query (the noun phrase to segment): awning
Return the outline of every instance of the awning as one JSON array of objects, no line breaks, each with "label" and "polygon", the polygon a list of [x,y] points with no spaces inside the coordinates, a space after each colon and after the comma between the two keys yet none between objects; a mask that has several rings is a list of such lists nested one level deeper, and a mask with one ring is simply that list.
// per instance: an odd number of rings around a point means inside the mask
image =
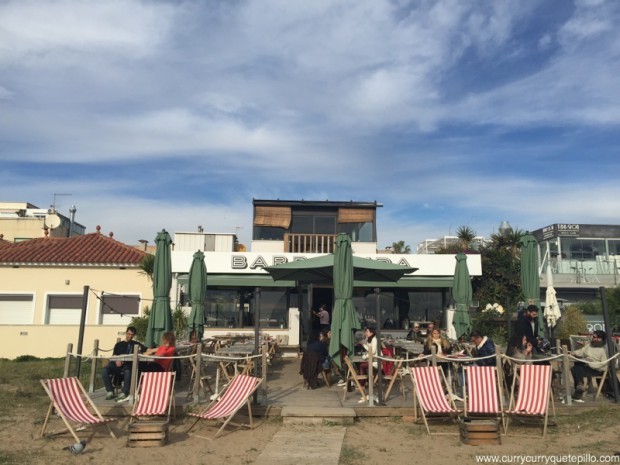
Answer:
[{"label": "awning", "polygon": [[[268,275],[225,274],[208,274],[208,279],[209,287],[217,286],[234,287],[281,287],[294,288],[296,285],[294,281],[275,281]],[[187,284],[189,276],[184,274],[177,277],[177,282],[180,284]]]}]

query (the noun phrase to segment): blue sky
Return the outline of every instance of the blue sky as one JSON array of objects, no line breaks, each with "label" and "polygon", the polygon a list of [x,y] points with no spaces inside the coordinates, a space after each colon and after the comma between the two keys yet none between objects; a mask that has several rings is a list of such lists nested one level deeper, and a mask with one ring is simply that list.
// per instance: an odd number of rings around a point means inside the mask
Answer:
[{"label": "blue sky", "polygon": [[322,0],[202,1],[106,1],[20,0],[0,2],[0,201],[27,201],[43,208],[51,205],[54,193],[71,193],[55,198],[58,209],[66,215],[71,204],[77,205],[77,220],[91,232],[97,224],[123,242],[152,241],[158,230],[189,231],[201,225],[209,232],[236,232],[245,244],[251,240],[252,198],[377,201],[385,205],[378,213],[379,247],[404,239],[414,249],[417,242],[453,233],[464,224],[485,236],[495,232],[501,220],[528,231],[553,223],[619,223],[620,176],[620,2],[595,0],[487,1]]}]

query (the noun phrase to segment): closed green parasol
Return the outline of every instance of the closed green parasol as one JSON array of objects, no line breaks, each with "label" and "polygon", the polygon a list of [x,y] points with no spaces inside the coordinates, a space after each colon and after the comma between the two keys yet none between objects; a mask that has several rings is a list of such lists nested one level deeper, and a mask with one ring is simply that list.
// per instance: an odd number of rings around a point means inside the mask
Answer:
[{"label": "closed green parasol", "polygon": [[467,264],[467,255],[460,253],[456,255],[456,263],[452,291],[452,295],[455,302],[456,308],[453,319],[453,324],[455,328],[457,339],[463,336],[468,336],[472,329],[471,319],[468,312],[473,296],[473,291]]},{"label": "closed green parasol", "polygon": [[[527,303],[526,305],[533,304],[540,308],[540,279],[539,270],[538,243],[533,235],[528,232],[520,238],[519,245],[521,249],[521,264],[520,277],[523,296]],[[543,312],[538,311],[538,337],[544,338],[545,332],[545,321]]]},{"label": "closed green parasol", "polygon": [[204,332],[205,317],[204,312],[204,303],[206,299],[207,289],[207,271],[204,259],[204,253],[198,250],[193,256],[193,260],[189,271],[188,282],[188,293],[191,306],[191,312],[188,321],[188,328],[191,336],[193,331],[196,337],[199,341],[202,339]]},{"label": "closed green parasol", "polygon": [[349,354],[353,353],[355,344],[354,331],[362,327],[357,316],[352,302],[353,284],[353,258],[350,237],[343,233],[337,236],[333,264],[333,280],[335,303],[333,311],[331,328],[332,334],[329,347],[329,353],[336,364],[341,366],[340,352],[342,347],[346,348]]},{"label": "closed green parasol", "polygon": [[163,229],[157,236],[155,240],[156,246],[156,252],[153,267],[153,288],[154,300],[149,317],[145,342],[148,347],[154,347],[160,343],[163,333],[173,330],[173,324],[170,306],[170,300],[169,296],[172,282],[171,249],[171,245],[172,241],[169,234]]}]

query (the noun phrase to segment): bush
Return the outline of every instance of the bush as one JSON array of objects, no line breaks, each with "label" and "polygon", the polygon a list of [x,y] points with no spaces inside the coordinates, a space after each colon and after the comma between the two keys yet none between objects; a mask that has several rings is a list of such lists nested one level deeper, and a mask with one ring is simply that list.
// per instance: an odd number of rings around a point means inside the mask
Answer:
[{"label": "bush", "polygon": [[575,335],[587,331],[587,323],[580,309],[575,306],[570,306],[565,311],[561,319],[559,319],[557,327],[555,331],[555,337],[563,340],[569,339],[569,335]]}]

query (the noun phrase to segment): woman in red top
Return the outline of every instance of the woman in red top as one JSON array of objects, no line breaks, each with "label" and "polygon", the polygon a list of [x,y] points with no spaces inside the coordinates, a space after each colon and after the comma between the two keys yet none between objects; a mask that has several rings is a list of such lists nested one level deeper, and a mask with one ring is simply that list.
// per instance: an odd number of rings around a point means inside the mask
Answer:
[{"label": "woman in red top", "polygon": [[[173,332],[165,332],[162,336],[162,344],[157,348],[152,348],[145,351],[143,355],[152,355],[158,357],[174,357],[176,353],[176,339]],[[170,370],[170,367],[173,362],[172,358],[168,359],[157,359],[153,361],[145,362],[141,362],[140,365],[139,370],[145,372],[165,372]]]}]

